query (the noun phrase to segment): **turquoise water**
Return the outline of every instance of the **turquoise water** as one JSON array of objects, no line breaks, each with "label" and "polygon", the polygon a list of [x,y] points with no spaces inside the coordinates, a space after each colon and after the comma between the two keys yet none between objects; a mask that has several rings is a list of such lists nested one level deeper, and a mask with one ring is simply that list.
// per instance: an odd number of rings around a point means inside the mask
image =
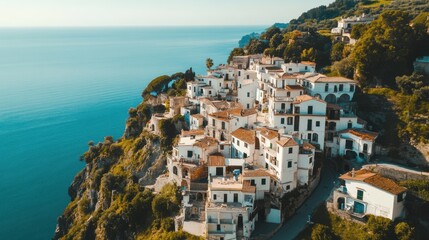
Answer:
[{"label": "turquoise water", "polygon": [[210,56],[216,64],[225,62],[230,50],[235,47],[242,35],[256,31],[261,31],[263,27],[169,27],[157,28],[153,27],[141,28],[78,28],[0,29],[0,208],[0,239],[50,239],[53,235],[57,218],[70,200],[67,194],[67,190],[75,174],[83,168],[84,164],[79,161],[79,157],[87,148],[88,140],[101,141],[103,136],[111,135],[116,138],[122,136],[128,109],[141,101],[140,93],[151,79],[162,74],[171,74],[192,67],[199,73],[203,73],[205,68],[205,59]]}]

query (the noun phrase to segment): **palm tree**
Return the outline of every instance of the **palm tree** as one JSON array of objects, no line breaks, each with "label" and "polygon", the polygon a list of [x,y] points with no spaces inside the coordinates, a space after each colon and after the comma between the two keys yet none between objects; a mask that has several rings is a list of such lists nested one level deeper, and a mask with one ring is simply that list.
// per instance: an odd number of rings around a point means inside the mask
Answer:
[{"label": "palm tree", "polygon": [[208,69],[212,69],[211,68],[213,65],[213,60],[211,58],[207,58],[206,61],[206,66]]}]

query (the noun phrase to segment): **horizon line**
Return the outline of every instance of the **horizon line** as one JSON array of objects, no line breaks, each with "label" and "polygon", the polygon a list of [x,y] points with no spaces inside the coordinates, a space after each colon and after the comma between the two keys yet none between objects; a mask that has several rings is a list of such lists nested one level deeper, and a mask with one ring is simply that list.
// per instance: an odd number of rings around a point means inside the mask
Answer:
[{"label": "horizon line", "polygon": [[269,25],[263,24],[257,25],[251,24],[247,24],[239,25],[241,24],[227,25],[214,25],[206,24],[208,25],[201,24],[179,25],[38,25],[30,26],[32,25],[26,26],[25,25],[19,26],[0,26],[0,29],[13,28],[119,28],[146,27],[269,27],[274,25],[274,23]]}]

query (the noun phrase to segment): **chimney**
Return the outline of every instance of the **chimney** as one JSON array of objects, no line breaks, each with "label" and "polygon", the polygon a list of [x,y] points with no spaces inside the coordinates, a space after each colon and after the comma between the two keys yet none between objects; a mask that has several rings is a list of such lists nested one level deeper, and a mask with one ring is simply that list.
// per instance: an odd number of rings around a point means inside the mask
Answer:
[{"label": "chimney", "polygon": [[351,175],[354,179],[355,176],[355,168],[352,168]]}]

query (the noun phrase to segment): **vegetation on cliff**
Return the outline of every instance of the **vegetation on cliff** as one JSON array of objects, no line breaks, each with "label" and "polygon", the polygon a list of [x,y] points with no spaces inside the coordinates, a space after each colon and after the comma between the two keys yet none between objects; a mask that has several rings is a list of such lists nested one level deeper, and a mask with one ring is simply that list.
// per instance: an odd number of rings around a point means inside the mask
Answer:
[{"label": "vegetation on cliff", "polygon": [[194,74],[191,69],[183,73],[177,73],[170,76],[160,76],[151,81],[143,92],[144,101],[135,108],[130,108],[124,136],[116,140],[109,136],[105,137],[104,141],[96,144],[90,141],[88,150],[80,157],[86,164],[85,168],[77,174],[69,190],[71,201],[61,216],[59,217],[54,239],[198,239],[181,231],[175,231],[173,217],[178,214],[181,198],[180,189],[174,185],[166,185],[159,194],[155,194],[144,186],[154,183],[157,176],[161,175],[165,170],[165,161],[167,152],[171,150],[174,139],[180,131],[185,126],[183,117],[179,116],[161,121],[160,126],[161,136],[151,134],[144,129],[146,124],[154,113],[164,112],[167,108],[162,104],[158,104],[158,95],[164,93],[170,96],[182,95],[186,87],[186,81],[194,78]]}]

